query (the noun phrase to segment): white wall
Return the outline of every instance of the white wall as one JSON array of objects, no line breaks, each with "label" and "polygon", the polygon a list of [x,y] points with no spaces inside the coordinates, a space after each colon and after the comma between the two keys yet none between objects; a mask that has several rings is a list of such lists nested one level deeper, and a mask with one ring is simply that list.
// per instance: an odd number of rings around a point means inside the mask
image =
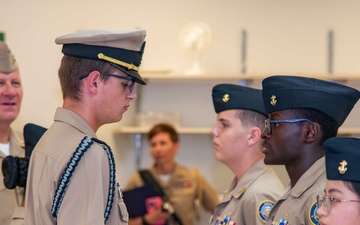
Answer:
[{"label": "white wall", "polygon": [[[169,1],[165,0],[105,0],[101,1],[89,0],[30,0],[1,1],[0,14],[0,30],[6,31],[6,41],[15,53],[21,69],[25,94],[21,113],[14,126],[20,131],[25,123],[32,122],[48,127],[52,122],[56,107],[61,106],[61,92],[57,76],[57,71],[61,57],[61,46],[55,45],[54,39],[58,36],[81,29],[129,29],[140,28],[148,30],[147,43],[142,66],[143,70],[155,70],[170,69],[176,74],[189,68],[191,60],[179,47],[178,36],[183,26],[192,21],[200,20],[209,24],[213,32],[213,42],[209,50],[203,58],[201,63],[212,73],[240,73],[241,31],[246,28],[248,35],[248,73],[261,73],[270,74],[283,73],[296,74],[327,73],[327,33],[329,29],[334,29],[334,73],[343,74],[360,74],[360,9],[360,2],[355,0],[340,1],[336,0],[300,1],[276,0],[196,0]],[[210,94],[215,82],[150,82],[143,90],[143,100],[138,110],[144,112],[149,110],[179,112],[183,115],[183,125],[196,127],[211,126],[216,122]],[[178,160],[189,166],[199,167],[218,192],[226,188],[232,177],[230,171],[224,166],[213,159],[213,150],[210,137],[203,135],[182,135],[181,151],[178,156]],[[120,123],[104,126],[97,134],[114,149],[117,160],[117,175],[123,184],[135,170],[133,146],[133,136],[114,134],[113,130],[118,126],[133,124],[135,109],[135,103]],[[343,126],[360,127],[359,115],[360,111],[359,102]],[[149,165],[151,161],[145,153],[143,165]],[[359,81],[347,84],[359,88]],[[251,86],[261,87],[260,83],[252,83]],[[283,174],[283,181],[288,178]],[[145,144],[144,153],[148,149]]]}]

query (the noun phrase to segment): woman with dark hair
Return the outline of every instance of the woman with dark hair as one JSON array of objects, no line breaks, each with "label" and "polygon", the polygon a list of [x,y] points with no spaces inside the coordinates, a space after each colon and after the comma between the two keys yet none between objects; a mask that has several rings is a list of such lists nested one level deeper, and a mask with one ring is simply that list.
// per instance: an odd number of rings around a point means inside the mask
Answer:
[{"label": "woman with dark hair", "polygon": [[347,225],[353,225],[360,224],[360,176],[359,172],[360,168],[360,139],[352,138],[331,138],[324,143],[326,166],[327,182],[324,196],[318,196],[318,214],[320,218],[320,225],[336,225],[340,224]]},{"label": "woman with dark hair", "polygon": [[[216,192],[205,179],[198,169],[194,168],[190,168],[180,164],[176,161],[175,157],[179,149],[180,142],[178,133],[173,125],[165,123],[160,123],[153,126],[148,133],[149,149],[154,162],[150,168],[146,169],[148,176],[153,177],[152,185],[157,184],[155,189],[161,189],[165,195],[168,203],[172,206],[173,210],[169,210],[170,207],[165,207],[163,199],[150,197],[145,199],[146,212],[142,212],[141,216],[132,214],[129,210],[129,224],[134,225],[164,224],[171,225],[191,225],[195,224],[195,218],[199,219],[197,215],[198,204],[201,204],[206,211],[213,213],[219,201],[218,196]],[[142,171],[136,171],[129,180],[124,190],[128,191],[143,187],[150,183],[148,179],[144,179]],[[125,198],[123,198],[129,209],[129,205]],[[138,203],[135,208],[141,208]],[[134,198],[130,201],[136,201]]]}]

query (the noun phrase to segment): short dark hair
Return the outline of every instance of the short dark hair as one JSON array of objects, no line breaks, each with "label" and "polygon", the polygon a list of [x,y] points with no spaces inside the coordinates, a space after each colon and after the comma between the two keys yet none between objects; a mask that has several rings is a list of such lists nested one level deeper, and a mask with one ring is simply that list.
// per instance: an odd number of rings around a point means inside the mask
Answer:
[{"label": "short dark hair", "polygon": [[355,193],[359,198],[360,196],[360,182],[350,181],[343,181],[345,186],[350,190]]},{"label": "short dark hair", "polygon": [[320,140],[320,145],[321,145],[328,139],[337,135],[339,126],[336,121],[329,116],[322,112],[315,109],[306,108],[302,109],[292,109],[299,118],[305,118],[317,123],[321,126],[322,134],[322,136]]},{"label": "short dark hair", "polygon": [[[73,57],[65,55],[62,59],[60,67],[58,71],[58,74],[61,86],[63,98],[64,99],[67,97],[80,101],[81,93],[81,84],[80,77],[82,77],[89,74],[93,71],[106,72],[112,72],[116,70],[111,64],[97,60],[86,59],[82,58]],[[109,76],[101,75],[101,79],[105,82],[109,79]]]},{"label": "short dark hair", "polygon": [[160,123],[151,128],[151,129],[148,134],[148,140],[150,141],[153,137],[159,133],[167,133],[170,135],[170,139],[175,143],[179,142],[179,136],[177,132],[174,127],[170,124],[166,123]]}]

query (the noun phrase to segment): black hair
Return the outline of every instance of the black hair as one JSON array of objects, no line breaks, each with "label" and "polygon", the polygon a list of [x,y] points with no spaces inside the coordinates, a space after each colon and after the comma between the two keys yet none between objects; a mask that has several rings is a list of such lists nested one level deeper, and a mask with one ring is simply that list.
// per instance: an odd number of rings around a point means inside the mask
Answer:
[{"label": "black hair", "polygon": [[300,118],[305,118],[317,123],[320,125],[322,132],[322,136],[320,140],[320,145],[321,145],[328,139],[337,135],[339,126],[336,121],[324,113],[315,109],[305,108],[303,109],[293,109],[293,110],[297,115]]},{"label": "black hair", "polygon": [[360,182],[352,181],[343,181],[346,187],[353,192],[360,198]]}]

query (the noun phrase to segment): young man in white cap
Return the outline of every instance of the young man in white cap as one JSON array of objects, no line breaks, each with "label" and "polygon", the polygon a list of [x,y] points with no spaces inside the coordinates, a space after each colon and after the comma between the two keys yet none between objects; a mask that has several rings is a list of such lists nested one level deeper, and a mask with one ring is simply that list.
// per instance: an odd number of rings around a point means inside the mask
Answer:
[{"label": "young man in white cap", "polygon": [[261,90],[232,84],[220,84],[213,87],[212,96],[215,110],[217,114],[217,123],[215,127],[212,131],[215,151],[215,158],[226,165],[235,175],[233,181],[220,202],[216,207],[211,223],[214,225],[226,224],[233,225],[262,225],[265,223],[269,213],[277,200],[284,192],[284,187],[272,168],[264,164],[263,160],[261,132],[264,130],[264,122],[266,118],[266,112],[262,101]]},{"label": "young man in white cap", "polygon": [[264,162],[268,165],[284,165],[289,176],[290,183],[284,196],[282,196],[271,211],[266,224],[291,225],[295,224],[312,225],[319,224],[316,201],[318,195],[322,194],[326,184],[324,151],[322,145],[328,139],[337,135],[338,128],[341,126],[360,97],[360,92],[353,88],[336,83],[312,78],[293,76],[272,76],[262,80],[262,92],[264,104],[270,118],[266,120],[266,128],[262,134],[265,157]]},{"label": "young man in white cap", "polygon": [[14,56],[6,44],[0,41],[0,180],[0,225],[6,225],[10,224],[11,218],[15,208],[21,205],[23,194],[23,188],[8,189],[4,186],[3,179],[3,174],[1,170],[1,165],[3,160],[7,155],[11,155],[21,157],[25,155],[23,139],[22,134],[11,129],[11,124],[17,117],[20,111],[23,94],[22,86],[19,69]]},{"label": "young man in white cap", "polygon": [[145,43],[144,39],[146,34],[145,30],[121,31],[89,30],[58,37],[55,42],[63,45],[62,51],[64,55],[60,64],[59,75],[63,97],[63,106],[57,109],[53,124],[43,136],[36,146],[32,154],[29,168],[26,195],[26,224],[31,225],[108,224],[127,224],[128,214],[122,198],[122,194],[115,178],[115,164],[111,148],[105,143],[96,138],[96,132],[102,125],[120,121],[124,112],[128,110],[131,101],[136,99],[135,83],[146,84],[138,72],[142,57]]}]

